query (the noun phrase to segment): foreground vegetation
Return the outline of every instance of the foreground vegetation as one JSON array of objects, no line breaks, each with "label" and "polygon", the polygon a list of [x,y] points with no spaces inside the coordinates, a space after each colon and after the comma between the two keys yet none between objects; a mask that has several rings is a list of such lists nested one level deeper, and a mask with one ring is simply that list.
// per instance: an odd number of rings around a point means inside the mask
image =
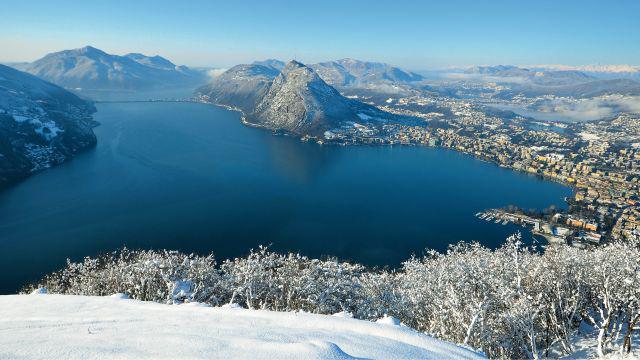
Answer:
[{"label": "foreground vegetation", "polygon": [[499,249],[491,250],[476,244],[457,244],[446,253],[431,252],[420,258],[412,258],[393,271],[367,268],[361,265],[329,260],[312,259],[296,254],[277,254],[262,247],[246,256],[217,264],[213,255],[205,256],[189,255],[173,251],[132,251],[127,249],[77,263],[69,262],[65,268],[46,277],[38,284],[25,288],[25,292],[44,285],[50,293],[89,295],[108,295],[124,292],[134,299],[173,303],[195,301],[218,305],[235,302],[249,308],[329,314],[345,311],[357,318],[372,320],[388,314],[400,319],[404,324],[442,339],[480,349],[493,358],[538,358],[547,356],[553,351],[568,354],[574,351],[571,339],[578,327],[588,325],[597,331],[599,356],[614,351],[631,352],[633,330],[640,324],[640,252],[638,244],[617,243],[586,250],[563,246],[551,247],[542,252],[522,246],[519,235],[514,235]]}]

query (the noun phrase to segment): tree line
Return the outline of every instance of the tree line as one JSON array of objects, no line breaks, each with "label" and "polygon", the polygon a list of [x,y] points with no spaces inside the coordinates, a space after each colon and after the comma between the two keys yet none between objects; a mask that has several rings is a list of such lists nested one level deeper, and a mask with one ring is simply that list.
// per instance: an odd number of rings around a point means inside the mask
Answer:
[{"label": "tree line", "polygon": [[475,243],[459,243],[443,253],[432,251],[421,257],[412,257],[395,270],[375,269],[334,259],[313,259],[294,253],[280,254],[261,247],[245,256],[217,263],[213,255],[203,256],[164,250],[122,250],[77,262],[68,261],[66,267],[25,288],[24,293],[43,286],[51,293],[104,296],[122,292],[135,299],[168,303],[201,302],[217,306],[234,302],[246,308],[280,311],[303,311],[321,314],[348,312],[358,319],[373,320],[388,315],[398,318],[406,325],[441,339],[478,349],[491,358],[538,358],[574,352],[572,338],[580,327],[592,328],[597,338],[599,356],[615,351],[623,353],[631,351],[634,330],[640,326],[640,247],[634,243],[613,243],[589,249],[578,249],[567,246],[551,246],[542,251],[523,246],[520,234],[508,238],[502,247],[492,250]]}]

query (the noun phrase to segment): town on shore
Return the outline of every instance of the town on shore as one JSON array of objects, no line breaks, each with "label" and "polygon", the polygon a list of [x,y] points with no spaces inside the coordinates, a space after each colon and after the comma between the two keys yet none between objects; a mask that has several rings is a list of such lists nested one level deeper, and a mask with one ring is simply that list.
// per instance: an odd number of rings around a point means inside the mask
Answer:
[{"label": "town on shore", "polygon": [[[381,126],[372,125],[363,114],[361,123],[351,123],[326,132],[323,138],[303,136],[302,141],[315,141],[322,144],[357,145],[367,144],[376,145],[418,145],[447,148],[466,153],[501,166],[562,183],[573,188],[573,198],[566,198],[567,210],[553,209],[553,211],[532,211],[509,207],[485,210],[484,216],[529,226],[534,234],[542,236],[554,243],[566,243],[582,247],[614,240],[638,239],[640,230],[639,183],[640,177],[640,117],[636,114],[622,113],[608,119],[580,122],[543,121],[495,110],[484,104],[470,100],[416,96],[369,102],[388,112],[424,119],[424,124],[405,125],[390,122]],[[450,110],[450,117],[434,110],[439,108]]]}]

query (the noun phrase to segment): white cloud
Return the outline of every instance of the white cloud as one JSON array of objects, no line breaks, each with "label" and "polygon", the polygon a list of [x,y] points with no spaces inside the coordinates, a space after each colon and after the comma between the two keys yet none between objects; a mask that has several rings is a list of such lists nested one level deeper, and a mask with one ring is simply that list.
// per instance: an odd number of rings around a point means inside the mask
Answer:
[{"label": "white cloud", "polygon": [[212,79],[220,75],[229,69],[225,68],[221,68],[219,69],[211,69],[207,71],[207,76],[208,76]]},{"label": "white cloud", "polygon": [[528,79],[524,77],[510,76],[495,76],[484,74],[477,74],[461,73],[453,72],[451,73],[445,73],[443,76],[446,78],[458,80],[474,80],[484,82],[507,83],[524,83],[528,81]]},{"label": "white cloud", "polygon": [[640,96],[609,95],[593,98],[567,101],[562,99],[555,99],[538,105],[536,111],[550,115],[556,114],[568,119],[576,121],[583,121],[594,120],[611,117],[621,112],[629,112],[640,113]]},{"label": "white cloud", "polygon": [[546,64],[542,65],[534,65],[524,66],[527,67],[536,69],[559,70],[572,70],[590,72],[613,73],[636,73],[640,72],[640,66],[630,65],[626,64],[606,65],[587,65],[575,66],[556,64]]}]

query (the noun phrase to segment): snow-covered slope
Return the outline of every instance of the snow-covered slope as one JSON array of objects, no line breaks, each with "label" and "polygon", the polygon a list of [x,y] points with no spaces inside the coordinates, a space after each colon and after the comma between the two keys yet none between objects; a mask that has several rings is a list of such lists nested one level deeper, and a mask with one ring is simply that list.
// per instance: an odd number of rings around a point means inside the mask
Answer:
[{"label": "snow-covered slope", "polygon": [[421,76],[384,63],[368,62],[348,58],[308,65],[318,73],[321,78],[331,85],[339,87],[346,86],[365,86],[381,82],[394,83],[400,83],[418,81],[422,80]]},{"label": "snow-covered slope", "polygon": [[481,355],[452,344],[437,340],[403,326],[357,320],[342,316],[330,316],[301,313],[286,313],[225,307],[219,308],[206,307],[198,304],[170,305],[123,299],[119,297],[93,297],[62,295],[15,295],[0,297],[0,359],[103,359],[180,358],[184,359],[203,358],[290,359],[340,359],[363,358],[390,359],[478,359]]},{"label": "snow-covered slope", "polygon": [[[406,71],[388,64],[356,60],[356,59],[345,58],[337,60],[323,62],[307,65],[307,66],[315,71],[321,79],[331,86],[341,91],[357,89],[364,90],[379,90],[383,92],[388,92],[395,93],[402,90],[410,84],[424,79],[421,75],[411,72]],[[281,60],[273,59],[252,62],[255,65],[260,65],[272,68],[281,71],[287,64]]]},{"label": "snow-covered slope", "polygon": [[251,64],[256,65],[260,65],[270,67],[279,71],[283,69],[285,67],[286,63],[283,61],[275,59],[267,59],[265,60],[255,61]]},{"label": "snow-covered slope", "polygon": [[368,119],[381,118],[394,118],[394,116],[383,112],[371,106],[344,97],[334,88],[321,79],[311,68],[295,61],[290,61],[274,80],[269,90],[257,107],[251,118],[258,123],[272,129],[285,130],[299,134],[321,134],[330,129],[340,126],[348,121],[358,122],[364,117]]},{"label": "snow-covered slope", "polygon": [[67,88],[91,90],[136,90],[201,84],[205,79],[204,74],[183,66],[177,66],[166,59],[159,56],[150,57],[136,53],[128,54],[124,56],[113,55],[89,46],[78,49],[66,50],[49,54],[42,58],[32,63],[17,66],[17,68],[56,84]]},{"label": "snow-covered slope", "polygon": [[207,97],[210,102],[240,109],[245,113],[252,113],[257,105],[268,91],[275,77],[279,74],[279,70],[272,67],[260,65],[243,65],[236,65],[213,79],[213,81],[197,90],[197,94]]},{"label": "snow-covered slope", "polygon": [[94,125],[91,115],[95,110],[92,104],[61,88],[31,75],[0,64],[0,187],[24,177],[33,172],[41,170],[63,162],[77,153],[94,145],[97,141],[92,129]]},{"label": "snow-covered slope", "polygon": [[343,96],[334,88],[328,84],[310,67],[295,61],[291,61],[280,71],[271,66],[255,65],[237,65],[216,78],[208,85],[199,89],[196,94],[211,103],[233,107],[243,111],[247,122],[262,126],[270,129],[286,131],[294,134],[320,136],[326,131],[350,122],[362,122],[366,120],[378,124],[388,121],[407,120],[400,116],[388,113],[371,106]]}]

